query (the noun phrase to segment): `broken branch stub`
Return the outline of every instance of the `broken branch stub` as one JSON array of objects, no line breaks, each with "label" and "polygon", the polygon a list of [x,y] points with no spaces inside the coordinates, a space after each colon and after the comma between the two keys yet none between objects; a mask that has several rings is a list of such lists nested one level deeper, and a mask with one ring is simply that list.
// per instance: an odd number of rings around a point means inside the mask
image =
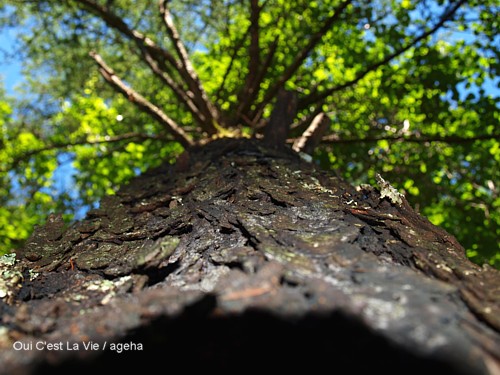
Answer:
[{"label": "broken branch stub", "polygon": [[331,121],[327,115],[323,111],[313,118],[312,122],[299,138],[296,139],[292,147],[294,151],[299,152],[303,152],[307,154],[311,154],[321,141],[324,133],[328,128],[331,123]]}]

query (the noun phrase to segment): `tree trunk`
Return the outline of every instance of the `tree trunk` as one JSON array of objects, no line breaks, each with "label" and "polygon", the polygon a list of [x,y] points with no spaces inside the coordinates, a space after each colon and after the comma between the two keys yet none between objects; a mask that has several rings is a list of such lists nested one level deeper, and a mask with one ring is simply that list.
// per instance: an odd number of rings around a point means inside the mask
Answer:
[{"label": "tree trunk", "polygon": [[114,194],[103,199],[99,208],[89,212],[86,219],[66,228],[58,216],[51,216],[44,227],[38,228],[16,258],[3,257],[0,266],[0,317],[0,373],[40,373],[47,370],[66,373],[76,361],[83,370],[111,364],[114,371],[127,369],[134,364],[150,366],[153,361],[165,366],[180,368],[263,370],[268,366],[287,370],[305,364],[309,370],[347,366],[351,371],[418,372],[434,370],[463,374],[498,374],[500,370],[500,276],[498,270],[469,263],[456,239],[413,211],[407,201],[381,178],[379,189],[366,187],[356,190],[341,179],[301,160],[296,153],[284,148],[274,150],[255,140],[222,139],[185,153],[174,166],[166,165],[139,176]]}]

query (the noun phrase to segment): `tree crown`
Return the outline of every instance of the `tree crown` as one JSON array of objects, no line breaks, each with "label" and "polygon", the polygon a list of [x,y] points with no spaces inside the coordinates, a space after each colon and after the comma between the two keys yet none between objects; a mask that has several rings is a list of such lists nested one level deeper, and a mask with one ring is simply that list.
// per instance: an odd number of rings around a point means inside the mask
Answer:
[{"label": "tree crown", "polygon": [[[285,140],[297,150],[310,152],[321,166],[336,169],[354,183],[374,182],[377,172],[400,189],[429,219],[456,234],[474,260],[500,264],[497,239],[500,232],[499,197],[497,184],[499,163],[498,96],[491,94],[498,67],[498,7],[494,1],[359,1],[205,0],[152,1],[46,0],[42,1],[2,1],[2,25],[18,30],[19,56],[23,57],[26,76],[25,97],[14,101],[2,94],[0,168],[2,196],[0,235],[5,250],[19,244],[49,211],[63,211],[69,216],[93,204],[134,175],[165,160],[173,160],[184,149],[217,137],[277,137],[269,128],[285,126]],[[63,173],[69,173],[66,186],[60,182]],[[288,105],[280,106],[280,95]]]}]

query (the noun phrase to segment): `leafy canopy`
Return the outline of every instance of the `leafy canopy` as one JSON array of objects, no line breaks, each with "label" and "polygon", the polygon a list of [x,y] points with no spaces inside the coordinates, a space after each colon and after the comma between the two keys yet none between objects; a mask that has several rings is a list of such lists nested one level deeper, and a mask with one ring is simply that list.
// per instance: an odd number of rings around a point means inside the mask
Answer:
[{"label": "leafy canopy", "polygon": [[297,93],[297,114],[290,130],[290,140],[300,137],[316,115],[324,112],[331,122],[313,156],[324,167],[338,170],[353,183],[374,183],[377,172],[406,194],[411,203],[431,220],[456,235],[473,261],[500,266],[499,238],[500,230],[499,162],[500,150],[498,70],[499,44],[497,1],[394,0],[360,1],[211,0],[141,1],[119,0],[14,1],[4,0],[1,4],[1,25],[17,32],[17,59],[22,60],[26,81],[14,100],[0,91],[0,252],[19,245],[50,211],[64,212],[68,219],[83,212],[133,176],[165,159],[174,160],[183,148],[216,136],[259,136],[267,122],[278,93],[283,89]]}]

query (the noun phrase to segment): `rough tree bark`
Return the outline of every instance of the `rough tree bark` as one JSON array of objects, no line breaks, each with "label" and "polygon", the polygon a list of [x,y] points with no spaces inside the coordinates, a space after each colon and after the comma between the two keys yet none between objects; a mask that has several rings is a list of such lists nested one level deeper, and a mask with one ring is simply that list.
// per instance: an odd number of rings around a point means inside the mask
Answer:
[{"label": "rough tree bark", "polygon": [[109,364],[115,372],[133,364],[149,366],[153,360],[167,370],[173,367],[185,369],[214,367],[234,370],[261,370],[268,365],[284,371],[304,364],[310,369],[338,369],[345,365],[350,371],[363,370],[412,373],[430,370],[464,374],[499,374],[500,365],[500,276],[496,270],[471,264],[455,239],[414,212],[405,200],[381,178],[379,188],[364,187],[357,190],[331,173],[319,171],[290,150],[270,148],[255,140],[221,139],[185,153],[174,166],[166,165],[139,176],[112,196],[108,196],[81,221],[66,228],[60,217],[51,216],[45,226],[38,228],[16,258],[2,257],[0,285],[0,373],[40,373],[48,370],[67,373],[76,362],[83,370]]}]

